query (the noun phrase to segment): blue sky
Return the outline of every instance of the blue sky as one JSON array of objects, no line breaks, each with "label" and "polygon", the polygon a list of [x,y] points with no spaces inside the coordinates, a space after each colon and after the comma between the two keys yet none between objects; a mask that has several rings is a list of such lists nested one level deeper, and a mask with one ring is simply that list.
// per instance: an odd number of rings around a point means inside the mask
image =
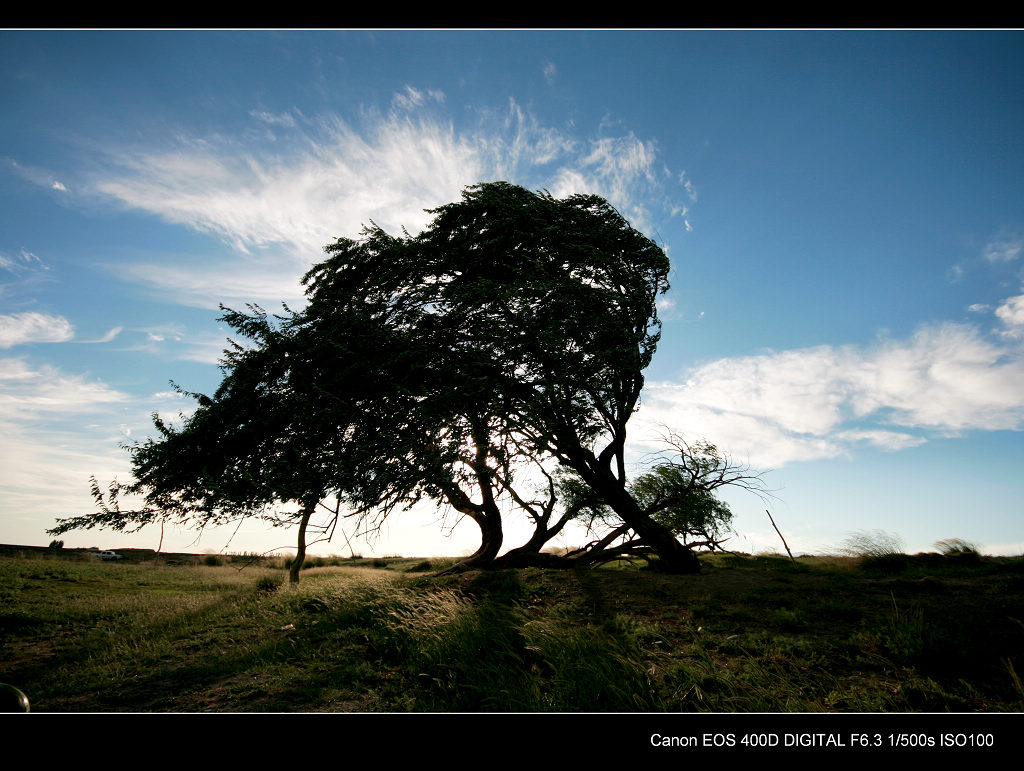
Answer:
[{"label": "blue sky", "polygon": [[[630,443],[635,460],[651,450],[659,426],[710,441],[766,475],[772,513],[793,551],[828,552],[855,531],[881,529],[900,535],[912,553],[951,536],[968,539],[990,553],[1024,553],[1024,35],[1011,31],[7,31],[0,37],[0,542],[45,544],[56,517],[92,510],[87,481],[128,477],[128,457],[118,444],[147,436],[154,411],[169,417],[191,408],[168,384],[211,393],[219,381],[217,359],[229,331],[217,322],[219,304],[302,305],[298,279],[336,236],[355,236],[370,218],[386,229],[416,231],[429,221],[423,210],[456,199],[465,185],[499,178],[552,193],[593,192],[604,196],[668,251],[674,269],[663,309],[664,331]],[[432,510],[394,518],[375,541],[353,540],[357,553],[423,555],[471,552],[479,537],[470,523],[442,528]],[[165,550],[263,550],[292,544],[293,534],[251,523],[237,531],[167,531]],[[736,515],[736,550],[782,549],[759,498],[737,491],[726,496]],[[156,547],[158,531],[129,536],[93,531],[64,536],[67,546]],[[348,553],[341,535],[313,552]],[[512,526],[508,546],[525,533]]]}]

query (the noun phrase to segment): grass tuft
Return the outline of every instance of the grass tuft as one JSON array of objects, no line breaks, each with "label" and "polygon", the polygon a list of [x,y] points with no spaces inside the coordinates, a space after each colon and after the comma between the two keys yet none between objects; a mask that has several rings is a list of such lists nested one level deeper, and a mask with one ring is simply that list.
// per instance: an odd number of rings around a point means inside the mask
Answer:
[{"label": "grass tuft", "polygon": [[862,530],[853,532],[844,540],[839,550],[840,554],[856,558],[882,558],[903,555],[905,554],[905,543],[899,535],[878,529],[870,531]]}]

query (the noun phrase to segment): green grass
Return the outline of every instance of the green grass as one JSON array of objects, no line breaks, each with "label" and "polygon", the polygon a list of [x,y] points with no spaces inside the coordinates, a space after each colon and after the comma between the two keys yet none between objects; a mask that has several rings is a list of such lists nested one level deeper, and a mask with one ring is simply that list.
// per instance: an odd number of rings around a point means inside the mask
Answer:
[{"label": "green grass", "polygon": [[451,561],[398,558],[327,560],[304,571],[299,587],[288,587],[280,559],[244,564],[226,556],[221,564],[104,563],[53,558],[0,557],[0,679],[28,693],[34,711],[248,711],[726,711],[733,712],[954,711],[1023,711],[1024,558],[959,559],[961,550],[944,554],[908,555],[899,573],[881,572],[857,558],[782,558],[770,556],[706,555],[700,576],[672,576],[644,570],[551,571],[532,569],[435,577],[430,573]]}]

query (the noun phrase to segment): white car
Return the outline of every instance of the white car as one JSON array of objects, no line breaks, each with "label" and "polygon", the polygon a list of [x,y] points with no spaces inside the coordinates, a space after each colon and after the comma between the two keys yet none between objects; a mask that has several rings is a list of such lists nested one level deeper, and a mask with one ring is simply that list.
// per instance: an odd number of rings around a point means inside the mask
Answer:
[{"label": "white car", "polygon": [[118,560],[123,559],[123,555],[121,555],[115,552],[106,550],[98,552],[98,554],[102,560]]}]

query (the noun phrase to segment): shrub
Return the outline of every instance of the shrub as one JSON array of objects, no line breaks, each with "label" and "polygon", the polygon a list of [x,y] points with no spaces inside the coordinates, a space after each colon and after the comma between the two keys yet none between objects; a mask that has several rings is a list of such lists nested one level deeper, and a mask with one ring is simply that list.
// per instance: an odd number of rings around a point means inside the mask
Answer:
[{"label": "shrub", "polygon": [[222,562],[221,558],[217,555],[213,554],[207,554],[203,560],[203,564],[207,566],[220,566]]},{"label": "shrub", "polygon": [[256,585],[256,590],[261,593],[274,593],[282,583],[279,577],[272,576],[268,576],[264,576],[257,580]]}]

